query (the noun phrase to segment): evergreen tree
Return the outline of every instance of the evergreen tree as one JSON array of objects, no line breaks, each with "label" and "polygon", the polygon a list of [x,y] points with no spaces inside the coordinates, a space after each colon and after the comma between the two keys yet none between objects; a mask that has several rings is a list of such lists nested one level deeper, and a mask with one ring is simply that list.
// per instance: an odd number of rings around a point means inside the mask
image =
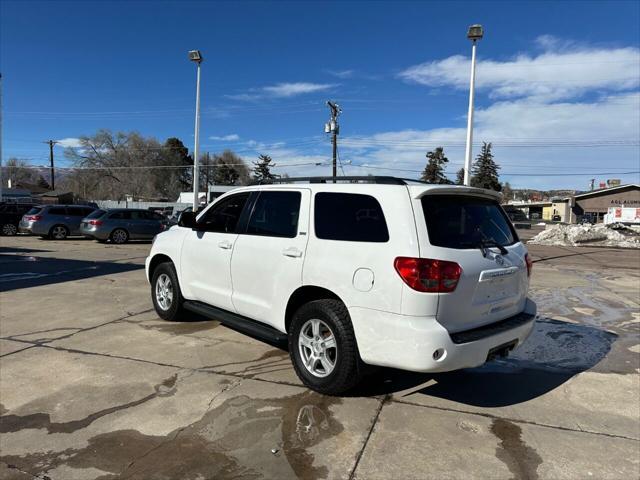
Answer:
[{"label": "evergreen tree", "polygon": [[50,186],[46,179],[41,175],[40,175],[37,182],[37,185],[41,187],[41,188],[50,189]]},{"label": "evergreen tree", "polygon": [[483,146],[481,152],[477,156],[471,171],[472,176],[471,181],[472,186],[491,190],[500,191],[502,187],[499,181],[498,174],[499,167],[495,162],[491,151],[492,145],[491,143],[483,142]]},{"label": "evergreen tree", "polygon": [[[188,149],[179,138],[171,137],[166,140],[163,146],[163,156],[169,165],[183,165],[186,167],[175,171],[177,175],[177,182],[181,188],[186,189],[184,190],[193,189],[192,184],[193,168],[186,168],[193,165],[193,158],[188,154]],[[167,171],[166,170],[162,173],[166,175]]]},{"label": "evergreen tree", "polygon": [[276,177],[270,171],[272,159],[269,155],[260,154],[258,162],[252,162],[254,166],[253,171],[253,177],[256,182],[262,182],[272,180]]},{"label": "evergreen tree", "polygon": [[455,184],[458,185],[464,185],[464,180],[465,170],[466,169],[462,168],[456,172],[456,180]]},{"label": "evergreen tree", "polygon": [[448,158],[444,156],[443,147],[438,147],[433,151],[431,151],[426,154],[428,161],[421,176],[421,180],[428,183],[439,184],[451,184],[451,181],[444,175],[444,170],[448,162]]},{"label": "evergreen tree", "polygon": [[506,182],[502,185],[503,203],[507,203],[511,200],[513,199],[513,191],[509,183],[510,182]]}]

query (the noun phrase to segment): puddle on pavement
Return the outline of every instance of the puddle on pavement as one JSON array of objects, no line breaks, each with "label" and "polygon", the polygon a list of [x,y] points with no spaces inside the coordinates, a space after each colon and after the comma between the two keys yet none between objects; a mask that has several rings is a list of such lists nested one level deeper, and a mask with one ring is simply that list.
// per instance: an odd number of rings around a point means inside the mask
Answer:
[{"label": "puddle on pavement", "polygon": [[28,414],[23,416],[17,415],[3,415],[0,419],[0,433],[4,434],[18,431],[26,429],[46,429],[48,433],[71,433],[85,428],[100,418],[113,413],[140,405],[156,397],[165,397],[175,394],[175,384],[177,380],[177,374],[168,378],[159,384],[154,386],[154,392],[144,397],[134,401],[104,409],[93,413],[81,419],[65,422],[52,422],[49,414],[41,413]]},{"label": "puddle on pavement", "polygon": [[75,469],[95,468],[109,473],[100,478],[125,477],[135,479],[144,479],[153,477],[190,479],[195,478],[237,479],[276,478],[327,478],[329,465],[317,464],[312,448],[344,431],[344,427],[334,417],[332,407],[342,403],[342,399],[323,396],[307,390],[299,394],[282,398],[257,399],[244,395],[232,397],[205,413],[201,419],[190,425],[177,429],[165,436],[146,435],[134,430],[122,430],[100,434],[90,438],[87,447],[56,452],[36,453],[20,456],[5,455],[0,459],[12,467],[37,475],[43,475],[62,465]]},{"label": "puddle on pavement", "polygon": [[538,480],[537,468],[542,463],[542,459],[534,449],[526,445],[521,438],[522,434],[522,430],[518,425],[503,419],[494,419],[491,428],[491,432],[500,440],[500,444],[496,450],[496,457],[506,464],[512,474],[515,480]]}]

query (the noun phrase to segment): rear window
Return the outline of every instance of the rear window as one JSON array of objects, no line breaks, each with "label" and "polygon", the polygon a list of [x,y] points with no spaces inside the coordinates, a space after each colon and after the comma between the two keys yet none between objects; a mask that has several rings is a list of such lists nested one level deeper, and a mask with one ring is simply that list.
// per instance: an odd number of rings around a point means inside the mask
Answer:
[{"label": "rear window", "polygon": [[316,236],[321,239],[363,242],[387,242],[389,238],[388,229],[382,209],[378,201],[371,195],[321,192],[315,195],[315,228]]},{"label": "rear window", "polygon": [[33,207],[25,214],[28,215],[35,215],[41,212],[42,210],[42,208],[40,207]]},{"label": "rear window", "polygon": [[517,240],[517,236],[507,217],[497,202],[479,197],[456,195],[426,195],[421,200],[426,222],[430,243],[435,246],[461,249],[478,247],[484,243],[504,246],[514,244]]},{"label": "rear window", "polygon": [[103,216],[103,215],[107,212],[103,210],[98,209],[100,210],[95,210],[90,213],[86,218],[91,219],[97,219]]}]

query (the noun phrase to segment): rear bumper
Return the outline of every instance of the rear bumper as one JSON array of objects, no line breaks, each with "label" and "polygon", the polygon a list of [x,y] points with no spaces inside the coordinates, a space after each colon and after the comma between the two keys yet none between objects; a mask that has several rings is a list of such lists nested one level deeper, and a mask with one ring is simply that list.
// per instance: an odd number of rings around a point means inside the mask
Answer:
[{"label": "rear bumper", "polygon": [[[536,309],[535,303],[528,299],[523,312],[515,316],[488,326],[451,335],[434,317],[419,317],[400,315],[357,307],[353,307],[349,309],[362,360],[367,364],[397,368],[417,372],[443,372],[479,366],[485,363],[490,352],[496,348],[514,341],[516,347],[523,343],[531,332],[535,321]],[[438,349],[440,353],[438,360],[434,359],[434,354]]]},{"label": "rear bumper", "polygon": [[110,232],[105,229],[81,227],[80,228],[80,232],[84,237],[92,239],[101,240],[106,240],[109,238]]}]

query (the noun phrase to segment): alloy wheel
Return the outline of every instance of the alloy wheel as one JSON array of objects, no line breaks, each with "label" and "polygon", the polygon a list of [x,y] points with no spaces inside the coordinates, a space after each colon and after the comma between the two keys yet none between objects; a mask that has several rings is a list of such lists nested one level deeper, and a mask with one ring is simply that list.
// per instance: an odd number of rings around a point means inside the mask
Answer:
[{"label": "alloy wheel", "polygon": [[311,319],[304,323],[300,331],[298,338],[298,344],[300,355],[304,365],[308,372],[317,377],[325,377],[331,374],[335,367],[338,355],[337,342],[334,334],[330,327],[323,321],[318,319]]},{"label": "alloy wheel", "polygon": [[164,274],[159,275],[156,281],[155,290],[157,304],[159,305],[162,310],[169,310],[171,307],[173,299],[173,288],[171,280],[168,275],[163,273]]},{"label": "alloy wheel", "polygon": [[59,225],[52,228],[52,235],[54,239],[59,240],[65,239],[67,235],[67,231],[65,227]]},{"label": "alloy wheel", "polygon": [[15,225],[11,224],[4,224],[2,227],[2,234],[8,236],[12,236],[16,235],[17,231],[17,229]]}]

